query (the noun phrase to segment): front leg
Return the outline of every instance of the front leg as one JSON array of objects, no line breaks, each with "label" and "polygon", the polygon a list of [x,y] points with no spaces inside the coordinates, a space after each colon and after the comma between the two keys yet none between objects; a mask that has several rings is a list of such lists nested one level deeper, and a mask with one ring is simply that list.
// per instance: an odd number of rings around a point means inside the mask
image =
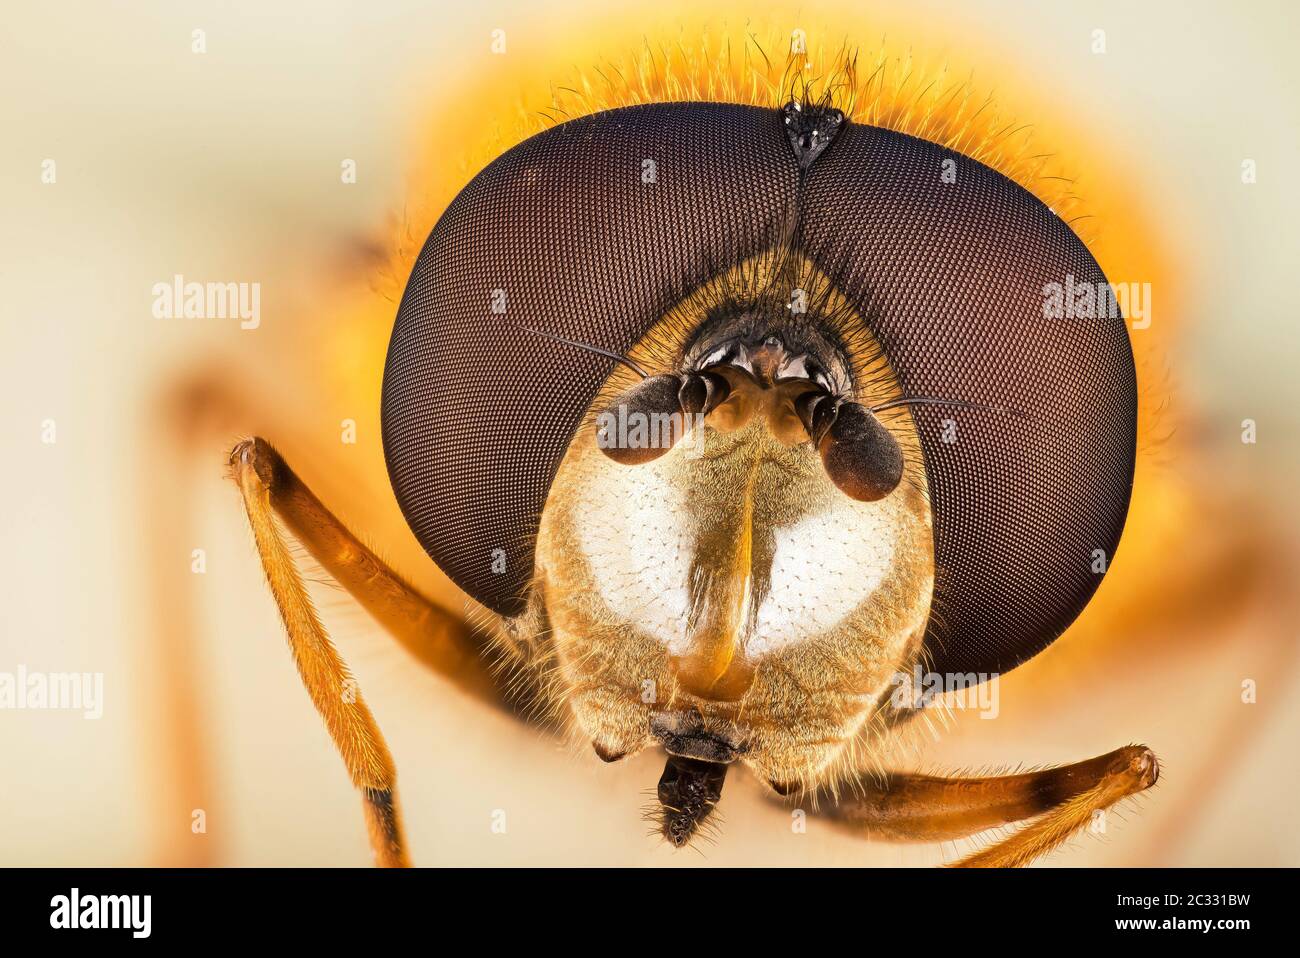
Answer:
[{"label": "front leg", "polygon": [[1074,764],[1008,776],[959,778],[890,772],[880,780],[864,777],[853,784],[851,793],[827,804],[828,817],[862,830],[868,837],[896,841],[942,841],[965,837],[999,826],[1032,819],[1014,834],[955,863],[955,867],[1020,867],[1058,846],[1091,822],[1094,813],[1153,786],[1160,772],[1155,754],[1144,746],[1132,745]]},{"label": "front leg", "polygon": [[478,645],[465,622],[421,596],[343,526],[308,489],[269,444],[258,438],[236,444],[230,455],[231,474],[239,488],[271,591],[278,605],[299,674],[340,753],[354,785],[362,792],[364,809],[377,865],[408,866],[397,806],[394,763],[380,731],[315,610],[276,519],[277,515],[306,548],[380,623],[421,660],[478,697],[499,701],[480,658]]},{"label": "front leg", "polygon": [[248,505],[250,491],[245,488],[246,481],[252,481],[254,499],[262,497],[320,565],[369,612],[409,653],[435,672],[454,681],[460,689],[494,706],[502,706],[502,697],[483,662],[484,644],[463,618],[439,606],[408,583],[356,537],[317,498],[266,440],[255,438],[238,443],[229,455],[233,475]]}]

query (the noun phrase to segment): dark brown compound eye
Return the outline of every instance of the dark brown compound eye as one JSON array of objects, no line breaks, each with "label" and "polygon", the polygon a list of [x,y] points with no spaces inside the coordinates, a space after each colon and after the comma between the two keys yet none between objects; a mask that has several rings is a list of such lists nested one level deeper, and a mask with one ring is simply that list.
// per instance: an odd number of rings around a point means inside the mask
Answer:
[{"label": "dark brown compound eye", "polygon": [[[534,574],[538,523],[560,463],[615,368],[684,297],[759,256],[792,254],[814,265],[858,316],[892,372],[915,428],[917,457],[932,515],[936,585],[923,650],[934,672],[1005,672],[1049,645],[1086,606],[1118,548],[1132,488],[1136,439],[1136,376],[1126,319],[1117,313],[1063,317],[1045,311],[1046,291],[1108,284],[1095,258],[1060,216],[1006,176],[952,149],[803,104],[768,108],[722,103],[654,103],[591,114],[534,136],[497,157],[449,204],[411,271],[388,351],[382,413],[385,454],[396,497],[415,535],[449,577],[483,605],[507,616],[523,611]],[[852,390],[838,388],[797,398],[795,408],[837,486],[853,498],[880,498],[900,483],[902,457],[891,436]],[[661,364],[620,399],[670,429],[605,451],[620,462],[649,462],[671,447],[673,425],[720,402],[718,383]],[[640,176],[647,160],[660,171],[653,184]]]},{"label": "dark brown compound eye", "polygon": [[860,404],[849,402],[839,406],[833,421],[822,437],[818,447],[827,474],[840,490],[856,501],[871,502],[884,498],[898,486],[904,472],[904,461],[902,451],[896,439],[872,413]]}]

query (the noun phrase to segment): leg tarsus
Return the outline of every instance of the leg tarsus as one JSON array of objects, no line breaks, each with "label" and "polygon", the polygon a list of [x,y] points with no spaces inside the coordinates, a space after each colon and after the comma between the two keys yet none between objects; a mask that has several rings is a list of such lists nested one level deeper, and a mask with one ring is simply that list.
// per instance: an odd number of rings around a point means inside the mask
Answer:
[{"label": "leg tarsus", "polygon": [[1103,772],[1088,788],[1075,794],[1003,840],[953,863],[953,867],[1022,867],[1062,844],[1092,822],[1095,814],[1108,808],[1125,798],[1139,793],[1154,785],[1159,775],[1159,764],[1154,752],[1144,746],[1135,745],[1119,749],[1104,757],[1110,759]]},{"label": "leg tarsus", "polygon": [[406,851],[396,805],[396,796],[394,790],[365,788],[363,792],[363,806],[372,850],[377,865],[381,867],[409,867],[410,863]]},{"label": "leg tarsus", "polygon": [[955,863],[962,867],[1007,867],[1024,865],[1057,846],[1091,822],[1093,814],[1154,785],[1160,770],[1154,752],[1143,746],[1133,744],[1079,763],[1013,775],[961,778],[890,772],[881,780],[863,779],[857,783],[853,795],[830,805],[828,816],[861,829],[870,837],[898,841],[945,841],[969,836],[989,829],[1028,820],[1029,824],[1002,840]]}]

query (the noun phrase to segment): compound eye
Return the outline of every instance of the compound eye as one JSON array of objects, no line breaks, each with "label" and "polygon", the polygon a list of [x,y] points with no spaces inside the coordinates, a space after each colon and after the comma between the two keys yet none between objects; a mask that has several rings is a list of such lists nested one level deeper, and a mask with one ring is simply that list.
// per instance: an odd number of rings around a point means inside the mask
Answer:
[{"label": "compound eye", "polygon": [[882,499],[895,489],[901,480],[904,467],[902,451],[896,439],[869,410],[857,403],[844,403],[838,407],[835,418],[819,443],[819,452],[828,475],[838,488],[854,500],[868,502]]},{"label": "compound eye", "polygon": [[[1131,496],[1137,425],[1136,374],[1125,316],[1111,313],[1063,322],[1044,318],[1045,293],[1082,284],[1103,291],[1107,276],[1067,223],[1026,190],[972,157],[958,158],[960,180],[940,185],[934,173],[956,150],[803,105],[786,111],[727,103],[650,103],[588,115],[526,140],[495,159],[456,197],[422,248],[401,301],[384,374],[382,423],[385,456],[396,497],[418,540],[458,586],[501,615],[522,614],[536,569],[535,540],[554,476],[588,411],[627,350],[644,339],[685,291],[723,274],[761,285],[792,255],[814,264],[878,344],[901,397],[913,397],[916,444],[906,441],[906,459],[932,504],[934,565],[942,570],[924,643],[932,672],[1005,672],[1045,648],[1076,618],[1101,581],[1091,557],[1115,555]],[[901,482],[902,455],[870,411],[838,403],[832,392],[855,396],[803,368],[823,395],[794,395],[794,409],[838,488],[855,499],[879,499]],[[614,417],[604,451],[618,462],[651,462],[666,452],[680,427],[713,409],[719,431],[727,424],[725,382],[687,380],[742,358],[723,349],[623,396],[626,413],[667,416],[670,432]],[[635,164],[652,156],[667,157],[684,175],[661,181],[650,204]],[[799,368],[776,365],[773,380],[801,378]],[[495,313],[496,293],[509,291],[509,315]],[[1020,416],[977,412],[1008,405]]]}]

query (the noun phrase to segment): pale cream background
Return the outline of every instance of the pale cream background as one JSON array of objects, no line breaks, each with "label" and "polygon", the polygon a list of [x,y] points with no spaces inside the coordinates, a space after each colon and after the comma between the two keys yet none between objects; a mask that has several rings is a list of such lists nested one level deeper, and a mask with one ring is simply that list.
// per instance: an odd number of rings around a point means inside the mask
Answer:
[{"label": "pale cream background", "polygon": [[[143,864],[174,859],[190,843],[189,820],[163,819],[156,793],[160,710],[150,561],[188,566],[190,547],[207,549],[209,570],[198,591],[202,628],[167,640],[188,645],[203,675],[192,704],[203,720],[210,780],[207,860],[225,864],[364,864],[368,858],[357,800],[295,675],[218,455],[165,482],[193,496],[198,516],[173,556],[152,557],[149,432],[160,386],[203,357],[228,357],[231,375],[280,386],[270,400],[313,434],[298,449],[326,444],[344,415],[363,423],[361,484],[301,452],[302,472],[360,528],[398,530],[384,550],[426,583],[441,581],[400,527],[389,490],[375,476],[374,409],[342,410],[306,390],[314,343],[304,334],[295,360],[275,326],[311,298],[311,284],[404,201],[414,110],[426,111],[453,78],[497,67],[485,52],[491,28],[506,27],[512,45],[563,48],[567,35],[601,19],[648,32],[672,12],[654,3],[612,13],[609,3],[570,3],[32,4],[8,8],[0,49],[0,314],[3,318],[0,516],[0,667],[105,672],[106,716],[97,723],[63,712],[0,712],[0,864]],[[1169,229],[1189,314],[1174,373],[1206,411],[1206,427],[1230,454],[1242,417],[1258,419],[1262,438],[1247,467],[1279,530],[1294,530],[1297,409],[1297,124],[1296,12],[1293,4],[1135,4],[1124,0],[1080,5],[1009,3],[917,4],[916,20],[1012,61],[1115,149]],[[940,849],[865,845],[816,823],[802,836],[743,774],[728,783],[721,840],[704,855],[676,854],[646,838],[638,814],[661,770],[651,755],[612,768],[473,706],[416,667],[339,598],[325,612],[396,753],[413,856],[422,864],[937,863]],[[1084,757],[1134,739],[1150,742],[1167,760],[1166,784],[1104,842],[1084,838],[1052,863],[1300,864],[1293,809],[1299,779],[1300,669],[1265,677],[1270,704],[1224,787],[1191,804],[1177,801],[1178,768],[1216,748],[1239,681],[1234,651],[1260,643],[1251,618],[1178,662],[1125,661],[1060,687],[1057,707],[1028,714],[1005,687],[1002,722],[966,723],[932,763],[1047,762]],[[150,286],[175,274],[263,283],[263,330],[249,335],[222,321],[161,325],[149,315]],[[446,136],[475,119],[468,103],[449,102]],[[1243,189],[1237,174],[1242,156],[1259,160],[1260,183]],[[359,183],[339,188],[340,158],[358,159]],[[1107,29],[1109,54],[1095,58],[1087,48],[1093,27]],[[40,184],[41,160],[57,160],[58,185]],[[57,445],[39,443],[40,422],[57,419]],[[190,53],[190,31],[207,30],[208,54]],[[508,834],[490,834],[490,813],[507,811]],[[755,5],[755,14],[784,16],[776,5]]]}]

